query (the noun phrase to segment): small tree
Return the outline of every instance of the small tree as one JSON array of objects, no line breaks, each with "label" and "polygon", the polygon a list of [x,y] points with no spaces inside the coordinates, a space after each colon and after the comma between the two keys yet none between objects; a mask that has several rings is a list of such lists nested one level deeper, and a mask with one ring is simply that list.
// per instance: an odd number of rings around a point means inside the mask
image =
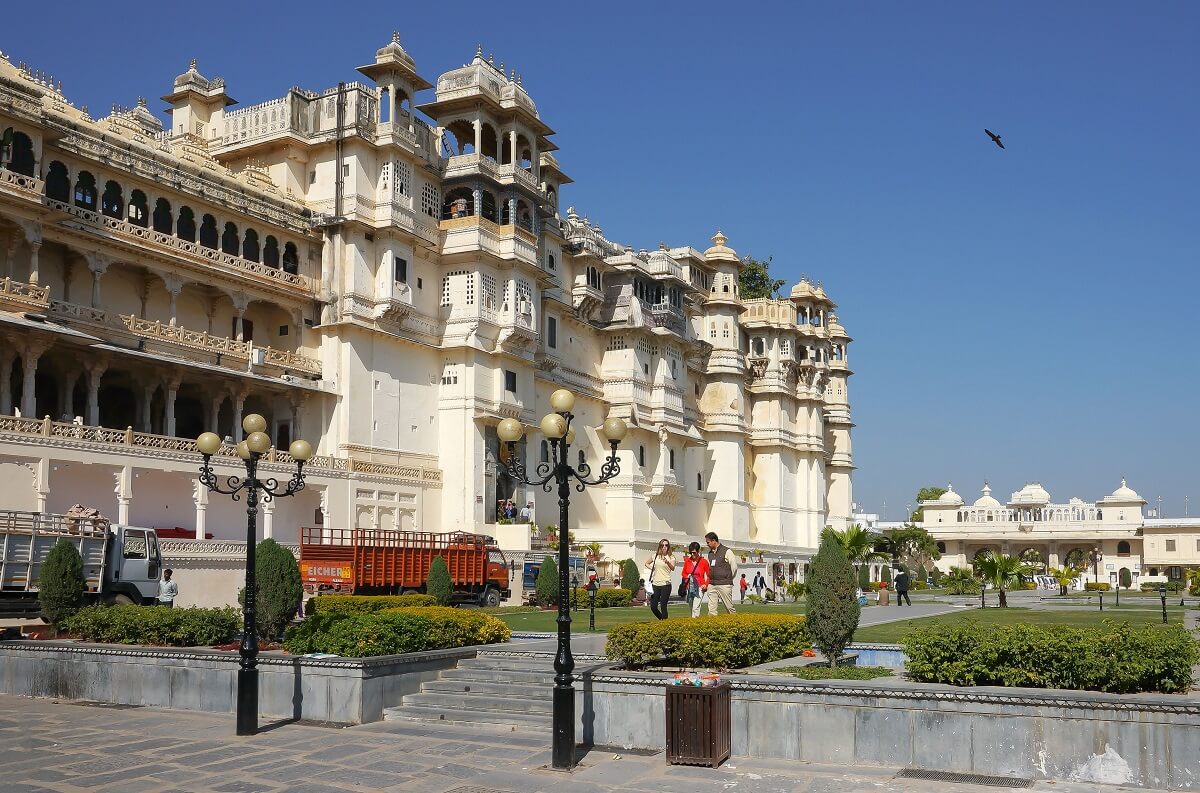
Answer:
[{"label": "small tree", "polygon": [[934,587],[940,587],[944,573],[943,575],[940,569],[935,566],[930,571],[930,575]]},{"label": "small tree", "polygon": [[452,585],[446,562],[442,556],[438,555],[433,558],[426,580],[426,593],[436,598],[439,605],[445,606],[449,604],[452,594]]},{"label": "small tree", "polygon": [[1000,608],[1007,607],[1007,600],[1006,591],[1019,583],[1021,576],[1034,573],[1034,568],[1015,556],[998,553],[994,550],[988,550],[985,554],[976,558],[975,565],[977,570],[985,582],[989,582],[997,589]]},{"label": "small tree", "polygon": [[637,589],[637,584],[640,577],[640,571],[636,562],[632,559],[628,559],[622,562],[621,567],[622,587],[628,589],[636,595]]},{"label": "small tree", "polygon": [[552,557],[547,556],[541,566],[536,581],[535,589],[538,601],[544,605],[557,605],[559,600],[559,577],[556,563]]},{"label": "small tree", "polygon": [[882,567],[882,582],[890,585],[892,582],[892,574],[891,567],[887,565]]},{"label": "small tree", "polygon": [[43,619],[56,627],[81,606],[85,584],[81,557],[74,544],[66,539],[60,539],[50,551],[41,566],[38,597]]},{"label": "small tree", "polygon": [[303,587],[297,563],[293,553],[268,537],[257,544],[256,551],[256,625],[260,638],[273,642],[281,636],[285,628],[296,614],[303,595]]},{"label": "small tree", "polygon": [[1131,588],[1132,582],[1131,571],[1127,568],[1122,568],[1119,572],[1119,587],[1127,589]]},{"label": "small tree", "polygon": [[853,569],[841,545],[834,537],[822,537],[818,552],[812,563],[808,580],[807,627],[814,644],[826,655],[832,667],[836,667],[837,661],[845,647],[851,640],[859,622],[860,607],[856,597],[856,583]]},{"label": "small tree", "polygon": [[863,565],[858,568],[858,586],[865,591],[868,589],[870,581],[870,571],[868,565]]}]

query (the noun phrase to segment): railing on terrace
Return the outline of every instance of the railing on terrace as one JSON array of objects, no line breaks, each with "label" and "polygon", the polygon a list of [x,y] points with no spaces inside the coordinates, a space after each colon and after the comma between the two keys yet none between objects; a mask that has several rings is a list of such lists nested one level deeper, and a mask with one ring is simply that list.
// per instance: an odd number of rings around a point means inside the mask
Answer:
[{"label": "railing on terrace", "polygon": [[48,207],[69,214],[88,225],[105,228],[121,237],[164,249],[175,256],[181,253],[189,254],[203,260],[205,264],[224,265],[275,284],[284,284],[312,290],[311,278],[237,256],[146,227],[139,226],[117,218],[110,217],[57,200],[46,198],[45,203]]},{"label": "railing on terrace", "polygon": [[23,306],[37,308],[46,308],[49,304],[49,288],[17,281],[7,276],[0,284],[0,303],[15,303]]},{"label": "railing on terrace", "polygon": [[0,185],[14,187],[31,197],[40,198],[44,191],[44,182],[38,178],[18,173],[5,168],[0,168]]}]

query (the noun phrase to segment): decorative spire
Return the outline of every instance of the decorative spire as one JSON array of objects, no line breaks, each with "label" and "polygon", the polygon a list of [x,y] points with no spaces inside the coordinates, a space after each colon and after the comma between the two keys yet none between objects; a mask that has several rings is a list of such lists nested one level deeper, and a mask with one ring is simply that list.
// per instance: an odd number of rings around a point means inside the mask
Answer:
[{"label": "decorative spire", "polygon": [[192,58],[190,62],[189,71],[196,71],[197,69],[198,62],[196,58]]},{"label": "decorative spire", "polygon": [[517,85],[520,86],[523,84],[523,75],[519,74],[517,76]]},{"label": "decorative spire", "polygon": [[483,54],[482,48],[482,44],[478,44],[475,57],[481,59]]},{"label": "decorative spire", "polygon": [[399,32],[394,30],[392,34],[392,38],[391,40],[393,44],[400,44],[400,36]]},{"label": "decorative spire", "polygon": [[725,245],[727,238],[719,228],[711,239],[714,244],[715,245],[720,247]]},{"label": "decorative spire", "polygon": [[143,108],[147,108],[147,99],[143,96],[139,96],[137,100],[138,107]]},{"label": "decorative spire", "polygon": [[495,66],[495,62],[494,53],[489,53],[488,58],[488,63]]}]

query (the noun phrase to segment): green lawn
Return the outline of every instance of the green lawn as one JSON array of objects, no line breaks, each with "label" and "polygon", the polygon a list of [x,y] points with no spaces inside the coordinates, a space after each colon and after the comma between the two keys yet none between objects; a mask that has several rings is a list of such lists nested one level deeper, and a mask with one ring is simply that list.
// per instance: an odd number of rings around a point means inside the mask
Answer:
[{"label": "green lawn", "polygon": [[[503,608],[491,612],[506,623],[512,630],[520,632],[552,632],[556,630],[556,610],[506,614]],[[654,620],[653,614],[647,606],[625,608],[614,608],[596,609],[596,632],[605,632],[614,625]],[[801,602],[773,605],[758,605],[747,603],[737,606],[738,613],[805,614],[805,603]],[[586,633],[589,619],[588,609],[572,612],[572,632]],[[669,617],[684,617],[690,614],[687,605],[673,603],[668,606]],[[707,615],[706,604],[700,614]]]},{"label": "green lawn", "polygon": [[[1038,625],[1066,625],[1078,627],[1099,626],[1106,620],[1126,621],[1134,625],[1161,625],[1161,612],[1133,609],[1127,609],[1123,606],[1119,612],[1106,607],[1105,611],[1077,609],[1055,611],[1009,607],[1005,609],[993,608],[958,611],[943,615],[900,621],[862,628],[854,636],[854,642],[869,642],[898,643],[912,629],[936,625],[947,625],[971,621],[985,625],[1033,624]],[[1168,618],[1173,624],[1181,621],[1180,611],[1177,607],[1173,612],[1168,609]]]}]

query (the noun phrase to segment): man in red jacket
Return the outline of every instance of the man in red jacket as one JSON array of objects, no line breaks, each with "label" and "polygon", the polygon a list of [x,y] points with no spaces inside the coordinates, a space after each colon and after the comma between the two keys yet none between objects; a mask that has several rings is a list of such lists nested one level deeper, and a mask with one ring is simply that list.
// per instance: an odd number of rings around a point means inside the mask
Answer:
[{"label": "man in red jacket", "polygon": [[692,617],[699,617],[701,609],[710,581],[708,560],[701,555],[699,542],[692,542],[689,546],[687,555],[684,560],[682,572],[682,580],[684,587],[684,594],[689,602]]}]

